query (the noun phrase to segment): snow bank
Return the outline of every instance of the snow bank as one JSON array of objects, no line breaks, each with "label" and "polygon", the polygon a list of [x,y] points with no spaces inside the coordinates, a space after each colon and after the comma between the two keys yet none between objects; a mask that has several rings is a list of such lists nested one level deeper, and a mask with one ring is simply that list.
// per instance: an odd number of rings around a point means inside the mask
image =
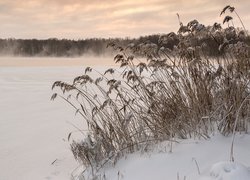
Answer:
[{"label": "snow bank", "polygon": [[228,162],[230,153],[231,137],[225,137],[217,133],[208,140],[183,140],[178,143],[174,144],[173,153],[169,153],[170,147],[168,141],[159,145],[154,152],[142,153],[138,152],[131,155],[128,155],[120,160],[114,167],[110,165],[101,172],[99,173],[99,177],[106,177],[107,180],[115,180],[119,179],[126,180],[179,180],[184,180],[186,177],[186,180],[250,180],[249,172],[247,168],[250,164],[250,135],[237,135],[234,147],[235,147],[235,159],[243,164],[237,163],[232,163]]},{"label": "snow bank", "polygon": [[199,180],[250,180],[250,170],[245,166],[239,163],[231,162],[218,162],[212,166],[209,177],[204,177]]}]

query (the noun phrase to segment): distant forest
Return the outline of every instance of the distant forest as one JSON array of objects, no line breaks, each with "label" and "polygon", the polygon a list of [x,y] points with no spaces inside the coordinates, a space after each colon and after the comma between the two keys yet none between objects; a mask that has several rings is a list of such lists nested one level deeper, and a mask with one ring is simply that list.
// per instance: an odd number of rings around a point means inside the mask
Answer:
[{"label": "distant forest", "polygon": [[159,35],[151,35],[149,36],[141,37],[136,39],[124,38],[125,39],[117,38],[110,38],[108,39],[96,38],[80,40],[58,39],[54,38],[44,40],[32,39],[15,39],[11,38],[7,39],[0,39],[0,55],[5,56],[36,56],[40,57],[44,56],[53,57],[75,57],[87,55],[98,56],[107,56],[116,54],[112,48],[107,48],[107,46],[110,42],[114,42],[121,46],[125,46],[131,43],[137,43],[144,42],[148,40],[156,44],[159,38]]},{"label": "distant forest", "polygon": [[[205,52],[208,56],[213,57],[217,57],[222,56],[224,52],[219,47],[229,44],[227,42],[235,44],[239,41],[243,41],[250,46],[250,40],[248,35],[247,37],[243,31],[237,31],[235,28],[229,27],[230,28],[215,30],[216,24],[213,26],[204,26],[202,30],[194,33],[188,29],[188,34],[184,35],[182,31],[184,26],[180,28],[177,34],[173,32],[166,34],[160,34],[138,37],[140,38],[111,38],[107,39],[97,38],[78,40],[60,39],[53,38],[45,40],[29,39],[0,39],[0,56],[24,56],[53,57],[77,57],[86,55],[95,56],[112,56],[118,53],[112,48],[107,48],[107,44],[114,43],[118,46],[125,48],[129,45],[133,44],[133,46],[139,48],[143,46],[148,44],[155,45],[158,49],[163,48],[167,49],[172,50],[177,46],[181,46],[183,43],[183,38],[185,41],[186,47],[192,46],[193,47],[205,47]],[[144,55],[140,54],[136,53],[139,55]]]}]

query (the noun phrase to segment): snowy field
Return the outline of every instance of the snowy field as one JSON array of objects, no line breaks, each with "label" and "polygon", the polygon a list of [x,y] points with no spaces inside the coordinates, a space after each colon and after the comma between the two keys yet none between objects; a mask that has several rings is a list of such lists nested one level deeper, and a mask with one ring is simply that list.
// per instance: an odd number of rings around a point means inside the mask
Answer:
[{"label": "snowy field", "polygon": [[[59,99],[52,102],[50,98],[52,94],[51,86],[54,81],[59,80],[70,82],[74,77],[83,73],[85,66],[70,63],[68,67],[62,66],[58,62],[52,63],[53,67],[46,64],[38,67],[39,63],[31,66],[28,62],[17,64],[13,62],[7,62],[12,64],[6,64],[2,59],[0,70],[0,176],[0,180],[69,180],[73,171],[79,166],[75,161],[70,151],[70,147],[67,138],[68,133],[76,130],[70,123],[83,127],[83,123],[79,116],[74,116],[74,110],[68,105]],[[209,141],[199,140],[187,140],[181,141],[173,146],[173,153],[169,153],[169,143],[162,144],[156,149],[154,153],[137,153],[130,155],[118,162],[115,167],[107,168],[100,174],[105,175],[106,180],[199,180],[250,180],[250,174],[249,170],[250,164],[250,135],[243,134],[237,136],[235,144],[235,159],[237,163],[233,164],[228,163],[229,158],[231,137],[226,138],[219,135],[214,135]],[[197,168],[196,161],[200,170]]]},{"label": "snowy field", "polygon": [[217,134],[207,141],[201,140],[183,140],[173,146],[173,153],[169,153],[170,148],[168,143],[164,143],[158,146],[154,152],[155,153],[136,153],[132,155],[129,155],[124,158],[113,168],[107,168],[104,172],[100,173],[102,178],[105,173],[106,180],[153,180],[151,179],[160,180],[249,180],[250,178],[250,155],[250,135],[238,135],[236,139],[235,148],[235,157],[236,163],[230,163],[229,160],[231,137],[226,138]]},{"label": "snowy field", "polygon": [[66,104],[59,99],[53,102],[49,100],[52,93],[51,86],[54,81],[60,79],[67,81],[84,70],[80,68],[54,68],[47,67],[42,68],[36,67],[0,67],[0,140],[1,144],[0,149],[0,180],[13,180],[17,179],[22,180],[37,179],[35,180],[46,179],[59,179],[57,180],[69,179],[71,171],[77,166],[71,153],[69,147],[67,140],[67,133],[75,129],[67,122],[76,123],[80,123],[80,118],[74,115],[74,111]]}]

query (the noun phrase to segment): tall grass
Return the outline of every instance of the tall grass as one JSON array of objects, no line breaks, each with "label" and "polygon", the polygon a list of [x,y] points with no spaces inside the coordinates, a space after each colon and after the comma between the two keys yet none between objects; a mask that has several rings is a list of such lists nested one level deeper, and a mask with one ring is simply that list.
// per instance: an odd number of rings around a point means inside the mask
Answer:
[{"label": "tall grass", "polygon": [[[172,141],[176,138],[208,138],[212,132],[218,131],[225,135],[231,134],[235,131],[247,132],[250,115],[250,102],[245,100],[249,98],[250,90],[250,61],[249,46],[243,42],[247,37],[245,32],[231,27],[224,29],[217,23],[212,26],[205,26],[195,20],[190,22],[185,26],[181,25],[178,34],[172,33],[160,37],[158,44],[154,44],[149,41],[139,44],[130,44],[126,47],[120,47],[113,43],[108,45],[119,52],[113,59],[121,68],[109,68],[104,73],[100,73],[98,78],[92,78],[97,73],[88,66],[84,74],[75,78],[71,84],[59,81],[55,82],[52,88],[58,88],[62,89],[62,94],[53,94],[52,100],[59,96],[69,103],[83,118],[88,123],[89,133],[83,141],[79,142],[73,141],[70,146],[76,159],[88,167],[92,167],[92,171],[102,167],[107,162],[115,162],[124,154],[140,150],[147,151],[150,146],[161,141]],[[207,37],[212,37],[217,44],[222,56],[214,59],[207,56],[207,46],[205,42],[201,44],[197,43]],[[179,43],[170,50],[164,46],[174,39],[178,39]]]}]

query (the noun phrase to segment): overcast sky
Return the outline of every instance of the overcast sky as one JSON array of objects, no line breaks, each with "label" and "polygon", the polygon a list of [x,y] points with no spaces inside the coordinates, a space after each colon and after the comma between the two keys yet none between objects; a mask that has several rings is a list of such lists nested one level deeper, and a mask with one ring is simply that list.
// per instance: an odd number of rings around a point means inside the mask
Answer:
[{"label": "overcast sky", "polygon": [[[141,35],[164,33],[172,31],[176,32],[178,28],[178,22],[176,13],[179,13],[182,21],[186,23],[191,20],[196,19],[204,24],[212,24],[216,21],[221,23],[224,19],[218,15],[224,6],[229,4],[234,6],[244,21],[247,29],[250,29],[250,15],[249,11],[250,5],[250,0],[160,0],[0,0],[0,38],[36,38],[40,39],[53,38],[60,38],[80,39],[94,37],[137,37]],[[238,20],[235,16],[234,23],[239,26]]]}]

